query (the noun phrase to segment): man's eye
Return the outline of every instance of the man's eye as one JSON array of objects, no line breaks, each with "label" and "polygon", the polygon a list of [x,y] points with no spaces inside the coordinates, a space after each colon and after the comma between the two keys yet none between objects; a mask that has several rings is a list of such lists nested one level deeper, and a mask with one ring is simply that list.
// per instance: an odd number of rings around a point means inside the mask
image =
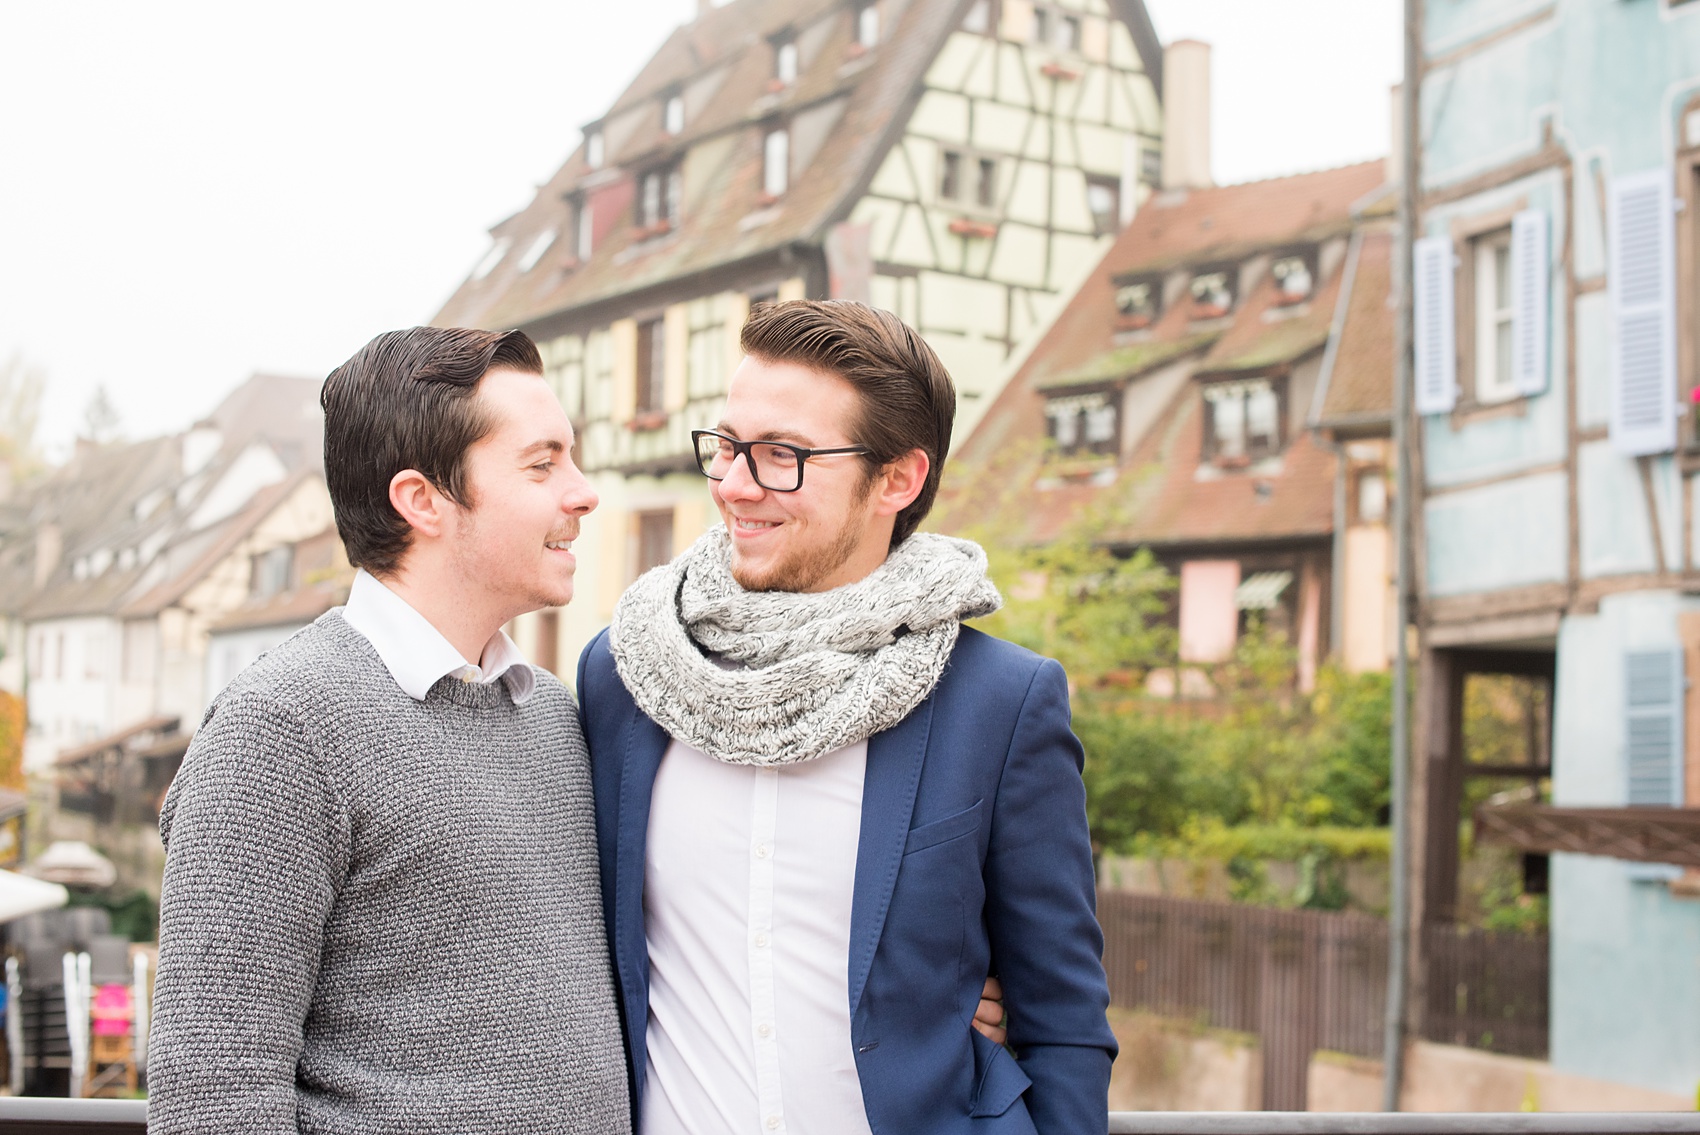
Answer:
[{"label": "man's eye", "polygon": [[542,472],[546,474],[553,470],[555,463],[552,461],[545,461],[530,467],[534,470]]},{"label": "man's eye", "polygon": [[786,447],[775,446],[766,448],[765,461],[778,465],[791,465],[796,463],[797,457],[795,451]]}]

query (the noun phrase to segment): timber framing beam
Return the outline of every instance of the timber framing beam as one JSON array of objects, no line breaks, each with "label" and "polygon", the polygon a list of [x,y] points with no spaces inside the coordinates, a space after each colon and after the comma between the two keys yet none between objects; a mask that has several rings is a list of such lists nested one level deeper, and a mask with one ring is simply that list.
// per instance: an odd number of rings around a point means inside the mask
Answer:
[{"label": "timber framing beam", "polygon": [[1474,814],[1476,841],[1536,853],[1564,852],[1608,857],[1626,860],[1700,868],[1700,809],[1643,807],[1607,808],[1577,808],[1536,805],[1481,806]]}]

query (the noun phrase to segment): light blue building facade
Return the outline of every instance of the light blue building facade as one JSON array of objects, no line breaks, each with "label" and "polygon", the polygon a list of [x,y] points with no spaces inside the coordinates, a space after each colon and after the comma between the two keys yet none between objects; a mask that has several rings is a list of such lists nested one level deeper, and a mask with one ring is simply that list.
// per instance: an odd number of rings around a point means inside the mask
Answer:
[{"label": "light blue building facade", "polygon": [[[1456,901],[1456,828],[1461,788],[1461,676],[1475,672],[1532,674],[1552,680],[1551,807],[1700,806],[1685,788],[1696,770],[1700,719],[1684,711],[1700,675],[1700,493],[1690,397],[1700,374],[1700,0],[1427,0],[1420,110],[1421,209],[1414,258],[1418,494],[1414,506],[1420,637],[1417,785],[1426,816],[1419,840],[1423,918],[1446,921]],[[1677,869],[1575,852],[1551,856],[1551,1062],[1561,1070],[1690,1096],[1700,1082],[1700,903]]]}]

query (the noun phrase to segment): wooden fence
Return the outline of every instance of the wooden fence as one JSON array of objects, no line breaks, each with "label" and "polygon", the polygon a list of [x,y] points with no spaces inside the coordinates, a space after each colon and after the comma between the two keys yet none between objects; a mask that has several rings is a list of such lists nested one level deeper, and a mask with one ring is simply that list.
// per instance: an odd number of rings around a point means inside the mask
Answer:
[{"label": "wooden fence", "polygon": [[[1099,915],[1105,934],[1105,960],[1114,1004],[1258,1035],[1262,1054],[1263,1107],[1272,1110],[1305,1110],[1308,1067],[1313,1053],[1320,1048],[1379,1059],[1382,1053],[1389,936],[1387,922],[1362,915],[1275,909],[1107,891],[1099,895]],[[1467,928],[1435,925],[1425,932],[1429,970],[1427,1011],[1420,1015],[1425,1039],[1532,1057],[1546,1056],[1548,951],[1545,937],[1495,934]]]}]

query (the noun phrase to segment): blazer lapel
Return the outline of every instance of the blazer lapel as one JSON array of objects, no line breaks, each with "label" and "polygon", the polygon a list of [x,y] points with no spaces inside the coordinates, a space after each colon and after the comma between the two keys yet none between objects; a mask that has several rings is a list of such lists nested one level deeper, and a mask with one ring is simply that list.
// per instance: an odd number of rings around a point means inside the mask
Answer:
[{"label": "blazer lapel", "polygon": [[[647,982],[639,978],[646,972],[647,947],[645,941],[642,898],[645,873],[646,836],[654,781],[671,740],[664,730],[634,706],[626,732],[620,785],[616,853],[615,927],[609,929],[616,946],[616,960],[626,997],[629,1022],[644,1022],[647,1014]],[[641,1027],[633,1025],[634,1044],[640,1043]]]},{"label": "blazer lapel", "polygon": [[902,859],[927,746],[934,703],[931,696],[897,726],[869,738],[853,895],[849,965],[849,1005],[853,1016],[858,1006],[871,968]]}]

